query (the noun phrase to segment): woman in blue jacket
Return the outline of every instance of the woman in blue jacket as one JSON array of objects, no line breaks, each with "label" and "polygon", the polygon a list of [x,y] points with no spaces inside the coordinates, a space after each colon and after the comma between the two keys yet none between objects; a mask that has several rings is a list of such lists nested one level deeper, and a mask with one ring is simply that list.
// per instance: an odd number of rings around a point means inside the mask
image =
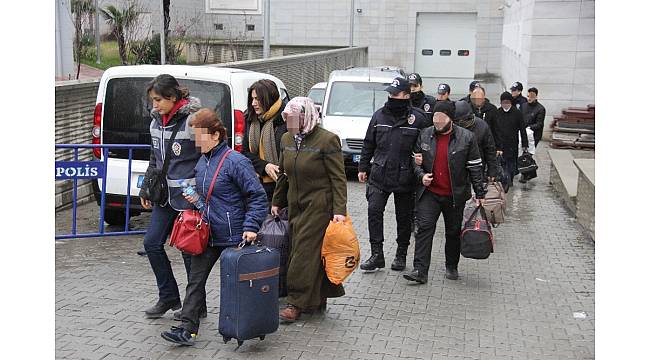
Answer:
[{"label": "woman in blue jacket", "polygon": [[202,109],[193,116],[191,125],[195,133],[196,141],[203,155],[198,161],[196,167],[196,190],[204,199],[209,189],[211,181],[220,162],[224,159],[210,198],[205,201],[207,209],[207,219],[210,225],[211,235],[207,248],[203,253],[192,257],[192,264],[181,315],[182,324],[162,333],[161,336],[168,341],[184,345],[192,345],[198,331],[201,306],[206,302],[205,285],[211,270],[225,248],[237,245],[243,241],[253,242],[267,213],[267,194],[258,179],[250,160],[238,152],[232,151],[227,144],[226,130],[214,111],[207,109]]}]

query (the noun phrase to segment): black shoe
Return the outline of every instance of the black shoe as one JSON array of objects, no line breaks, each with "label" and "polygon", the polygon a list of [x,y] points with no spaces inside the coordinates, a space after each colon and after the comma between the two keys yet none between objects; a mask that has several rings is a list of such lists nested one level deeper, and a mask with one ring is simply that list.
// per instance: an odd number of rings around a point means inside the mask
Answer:
[{"label": "black shoe", "polygon": [[526,179],[522,176],[521,176],[518,181],[521,183],[527,183],[528,180]]},{"label": "black shoe", "polygon": [[410,281],[414,281],[420,284],[426,284],[427,282],[427,277],[419,270],[415,269],[409,273],[403,275],[404,278]]},{"label": "black shoe", "polygon": [[384,255],[381,253],[373,253],[370,258],[360,265],[361,270],[368,271],[373,271],[385,267],[385,262]]},{"label": "black shoe", "polygon": [[192,334],[187,330],[183,328],[172,326],[170,330],[161,333],[161,337],[166,340],[180,345],[190,346],[194,345],[195,341],[196,334]]},{"label": "black shoe", "polygon": [[145,310],[145,318],[159,318],[163,316],[168,310],[177,310],[181,308],[181,304],[180,299],[169,303],[165,303],[159,300],[154,306],[150,308]]},{"label": "black shoe", "polygon": [[391,266],[391,269],[395,271],[402,271],[405,269],[406,265],[406,255],[396,255],[396,256]]},{"label": "black shoe", "polygon": [[447,268],[446,269],[445,277],[448,279],[453,280],[457,280],[458,278],[458,273],[457,269]]},{"label": "black shoe", "polygon": [[146,250],[142,249],[138,251],[137,250],[137,255],[144,256],[148,255],[146,254]]},{"label": "black shoe", "polygon": [[[182,310],[180,310],[173,313],[173,320],[177,321],[181,321],[182,320],[181,318]],[[207,317],[207,309],[205,309],[201,312],[200,317],[202,319]]]}]

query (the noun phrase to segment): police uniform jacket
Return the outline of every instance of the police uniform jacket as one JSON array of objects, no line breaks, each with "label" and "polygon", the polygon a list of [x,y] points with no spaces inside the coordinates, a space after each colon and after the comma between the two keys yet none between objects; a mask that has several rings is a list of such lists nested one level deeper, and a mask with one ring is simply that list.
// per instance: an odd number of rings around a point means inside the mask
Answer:
[{"label": "police uniform jacket", "polygon": [[384,106],[373,114],[367,130],[359,164],[359,172],[369,172],[369,183],[386,192],[409,192],[414,190],[415,180],[412,161],[413,149],[421,130],[431,125],[430,121],[422,110],[412,107],[401,117],[396,117]]},{"label": "police uniform jacket", "polygon": [[[193,205],[185,200],[178,180],[187,180],[192,186],[196,185],[194,169],[201,154],[196,147],[193,133],[188,121],[193,113],[199,110],[201,106],[199,98],[190,97],[189,102],[177,110],[168,121],[167,125],[163,126],[162,116],[155,110],[151,111],[152,120],[150,124],[150,130],[152,145],[149,166],[162,169],[166,150],[171,147],[169,164],[166,176],[168,188],[168,204],[176,211],[192,209]],[[170,140],[173,129],[178,125],[179,129],[173,141]]]}]

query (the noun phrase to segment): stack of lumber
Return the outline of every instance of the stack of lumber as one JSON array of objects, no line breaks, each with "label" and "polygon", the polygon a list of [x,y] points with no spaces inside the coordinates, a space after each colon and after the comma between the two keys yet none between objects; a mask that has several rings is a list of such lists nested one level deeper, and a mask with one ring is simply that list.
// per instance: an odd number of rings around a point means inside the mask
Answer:
[{"label": "stack of lumber", "polygon": [[552,133],[551,140],[551,147],[556,148],[585,149],[595,149],[595,105],[591,104],[585,108],[577,107],[571,107],[563,109],[562,114],[555,117],[551,124]]}]

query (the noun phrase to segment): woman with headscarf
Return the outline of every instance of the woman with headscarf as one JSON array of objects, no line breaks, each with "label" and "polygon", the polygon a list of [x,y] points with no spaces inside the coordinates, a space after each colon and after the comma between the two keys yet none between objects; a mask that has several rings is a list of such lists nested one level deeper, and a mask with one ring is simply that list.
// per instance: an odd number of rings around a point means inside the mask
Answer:
[{"label": "woman with headscarf", "polygon": [[276,85],[271,79],[261,79],[252,84],[248,90],[248,106],[246,118],[248,127],[244,134],[242,153],[252,161],[255,170],[266,192],[269,204],[271,200],[279,172],[279,157],[280,139],[288,131],[282,117],[283,103]]},{"label": "woman with headscarf", "polygon": [[344,221],[346,213],[347,183],[340,140],[338,136],[318,126],[319,122],[319,114],[311,99],[304,97],[295,97],[287,104],[282,116],[286,122],[288,131],[281,139],[280,171],[272,202],[272,214],[277,215],[280,209],[288,206],[292,242],[292,246],[288,264],[287,283],[288,293],[287,300],[288,306],[280,312],[280,319],[284,322],[294,322],[302,312],[317,310],[325,310],[327,297],[341,297],[345,293],[342,286],[332,284],[327,278],[321,259],[321,249],[325,233],[330,221]]}]

